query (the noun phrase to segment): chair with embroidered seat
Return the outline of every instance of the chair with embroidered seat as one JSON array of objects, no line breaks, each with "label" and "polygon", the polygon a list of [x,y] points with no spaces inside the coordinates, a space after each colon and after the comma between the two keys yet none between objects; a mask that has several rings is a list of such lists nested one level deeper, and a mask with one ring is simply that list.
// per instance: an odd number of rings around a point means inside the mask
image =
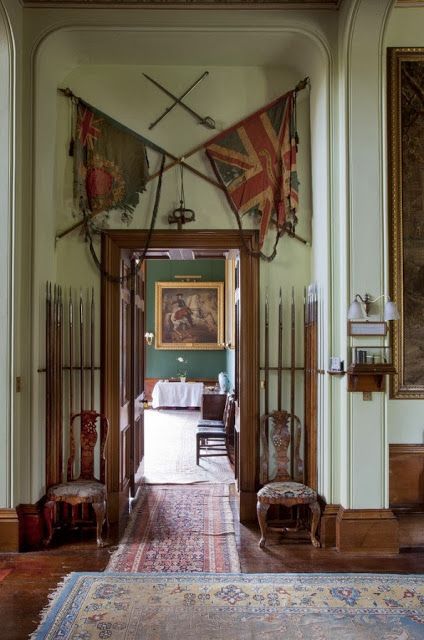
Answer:
[{"label": "chair with embroidered seat", "polygon": [[[316,535],[321,513],[316,491],[303,483],[297,481],[289,475],[289,461],[288,452],[291,438],[290,433],[291,415],[286,411],[274,411],[261,419],[261,433],[262,457],[261,472],[264,485],[257,493],[257,514],[261,535],[259,547],[264,549],[268,530],[287,531],[287,527],[280,527],[269,526],[267,522],[267,513],[271,505],[279,505],[290,508],[296,506],[307,505],[311,511],[312,517],[310,528],[310,538],[314,547],[321,547]],[[295,445],[290,452],[294,457],[294,462],[303,474],[299,453],[301,432],[300,420],[295,415]],[[275,452],[275,460],[277,468],[271,482],[269,476],[269,446],[271,442]],[[300,528],[300,520],[298,512],[296,529]],[[269,430],[266,428],[269,421]]]},{"label": "chair with embroidered seat", "polygon": [[[44,513],[48,534],[44,545],[49,546],[52,539],[54,530],[68,524],[64,518],[55,518],[56,503],[66,503],[72,506],[72,521],[74,517],[75,505],[91,505],[95,513],[97,541],[97,546],[103,546],[102,529],[107,516],[106,462],[105,453],[109,424],[106,417],[92,410],[87,410],[72,416],[70,427],[70,454],[67,465],[67,481],[48,488],[44,508]],[[80,448],[79,465],[80,471],[78,477],[74,479],[76,460],[76,453],[74,425],[76,418],[80,418],[80,431],[79,436]],[[95,459],[96,445],[98,438],[98,427],[100,431],[100,444],[98,448],[99,460],[99,480],[95,476]]]}]

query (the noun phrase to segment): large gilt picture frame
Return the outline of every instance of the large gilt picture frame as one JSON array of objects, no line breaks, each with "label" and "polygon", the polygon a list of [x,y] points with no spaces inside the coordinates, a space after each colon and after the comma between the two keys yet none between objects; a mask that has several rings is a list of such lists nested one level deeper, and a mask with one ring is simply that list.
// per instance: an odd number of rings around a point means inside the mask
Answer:
[{"label": "large gilt picture frame", "polygon": [[224,282],[155,282],[155,321],[156,349],[213,350],[219,350],[224,349]]},{"label": "large gilt picture frame", "polygon": [[400,320],[392,323],[391,336],[393,351],[393,361],[398,374],[391,376],[390,397],[399,399],[424,398],[424,361],[422,348],[424,344],[424,48],[399,48],[388,48],[388,152],[390,255],[390,286],[391,294],[400,311]]}]

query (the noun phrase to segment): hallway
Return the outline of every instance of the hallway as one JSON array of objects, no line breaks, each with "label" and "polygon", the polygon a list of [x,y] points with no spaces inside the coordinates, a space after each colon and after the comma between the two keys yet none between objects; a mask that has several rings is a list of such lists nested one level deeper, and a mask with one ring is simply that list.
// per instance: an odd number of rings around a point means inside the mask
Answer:
[{"label": "hallway", "polygon": [[[263,551],[258,548],[259,532],[256,522],[240,525],[236,494],[231,488],[235,476],[227,457],[214,457],[201,460],[200,468],[195,465],[195,430],[199,414],[197,410],[145,410],[145,451],[146,465],[142,464],[137,475],[139,483],[144,479],[149,483],[167,485],[179,482],[179,490],[187,493],[187,503],[200,487],[219,482],[230,486],[230,501],[238,554],[242,573],[282,573],[355,572],[424,573],[424,552],[405,550],[394,557],[371,556],[363,557],[353,554],[340,554],[334,549],[316,549],[310,544],[307,532],[289,533],[284,537],[272,531],[267,549]],[[22,640],[37,627],[40,612],[47,606],[50,594],[71,571],[104,571],[110,562],[111,556],[122,540],[128,516],[109,529],[107,546],[101,549],[97,548],[92,531],[77,531],[58,534],[51,549],[17,554],[0,554],[0,611],[2,615],[2,637],[8,640]],[[143,492],[139,492],[133,503],[134,508],[138,506]]]},{"label": "hallway", "polygon": [[[140,467],[137,478],[139,486],[145,481],[152,487],[177,485],[187,496],[186,503],[198,492],[198,488],[217,483],[230,486],[230,501],[241,573],[265,573],[374,572],[419,574],[424,572],[424,552],[405,550],[394,557],[371,556],[363,557],[353,554],[340,554],[334,549],[316,549],[310,544],[307,532],[290,533],[283,536],[272,531],[266,551],[258,549],[259,532],[257,523],[240,524],[236,492],[232,489],[234,480],[233,470],[227,457],[203,458],[198,468],[195,459],[195,431],[200,412],[196,410],[147,409],[145,413],[145,462]],[[77,571],[92,572],[110,570],[111,556],[122,542],[128,520],[128,515],[108,531],[107,546],[101,549],[97,548],[92,531],[77,531],[58,534],[49,550],[16,554],[0,554],[0,611],[3,615],[2,636],[8,640],[22,640],[37,627],[40,612],[47,606],[50,594],[69,573]],[[139,507],[144,493],[139,490],[132,509]],[[147,509],[145,523],[150,518]]]},{"label": "hallway", "polygon": [[200,482],[219,483],[234,483],[234,473],[227,456],[202,458],[198,467],[196,463],[196,426],[200,416],[200,410],[182,410],[162,409],[158,410],[146,409],[144,413],[144,440],[145,452],[144,459],[136,475],[136,481],[151,484],[187,484]]}]

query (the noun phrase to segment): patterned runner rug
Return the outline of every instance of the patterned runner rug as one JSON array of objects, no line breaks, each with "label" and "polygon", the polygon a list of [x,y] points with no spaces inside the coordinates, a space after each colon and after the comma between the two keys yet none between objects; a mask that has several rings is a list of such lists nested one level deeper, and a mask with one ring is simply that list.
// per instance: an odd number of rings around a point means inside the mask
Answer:
[{"label": "patterned runner rug", "polygon": [[115,640],[249,640],[280,638],[290,640],[416,640],[424,638],[424,587],[423,576],[359,574],[246,574],[240,575],[194,574],[89,574],[73,573],[53,596],[42,623],[32,636],[33,640],[71,639],[92,640],[100,638]]},{"label": "patterned runner rug", "polygon": [[106,570],[111,571],[138,572],[240,572],[240,567],[236,545],[232,512],[229,500],[229,486],[221,484],[214,485],[176,486],[156,486],[146,485],[141,487],[137,504],[118,549],[113,554]]}]

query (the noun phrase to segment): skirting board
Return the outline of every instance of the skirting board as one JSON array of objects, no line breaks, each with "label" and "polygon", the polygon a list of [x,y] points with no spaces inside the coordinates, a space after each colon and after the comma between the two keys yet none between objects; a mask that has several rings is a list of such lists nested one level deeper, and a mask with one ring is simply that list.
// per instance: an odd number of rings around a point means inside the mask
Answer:
[{"label": "skirting board", "polygon": [[257,496],[256,492],[253,492],[244,490],[240,490],[238,494],[239,507],[240,517],[240,522],[244,523],[257,521],[256,505],[257,501]]},{"label": "skirting board", "polygon": [[394,511],[399,521],[399,539],[401,548],[424,548],[424,512],[408,512],[400,513],[395,510]]},{"label": "skirting board", "polygon": [[322,512],[320,523],[320,540],[322,548],[330,548],[336,546],[336,525],[337,515],[341,507],[341,504],[327,504],[321,506]]},{"label": "skirting board", "polygon": [[399,554],[399,521],[390,509],[346,509],[340,507],[336,520],[336,546],[338,551],[358,553],[366,555]]},{"label": "skirting board", "polygon": [[19,523],[17,514],[15,509],[0,508],[0,552],[19,552]]}]

